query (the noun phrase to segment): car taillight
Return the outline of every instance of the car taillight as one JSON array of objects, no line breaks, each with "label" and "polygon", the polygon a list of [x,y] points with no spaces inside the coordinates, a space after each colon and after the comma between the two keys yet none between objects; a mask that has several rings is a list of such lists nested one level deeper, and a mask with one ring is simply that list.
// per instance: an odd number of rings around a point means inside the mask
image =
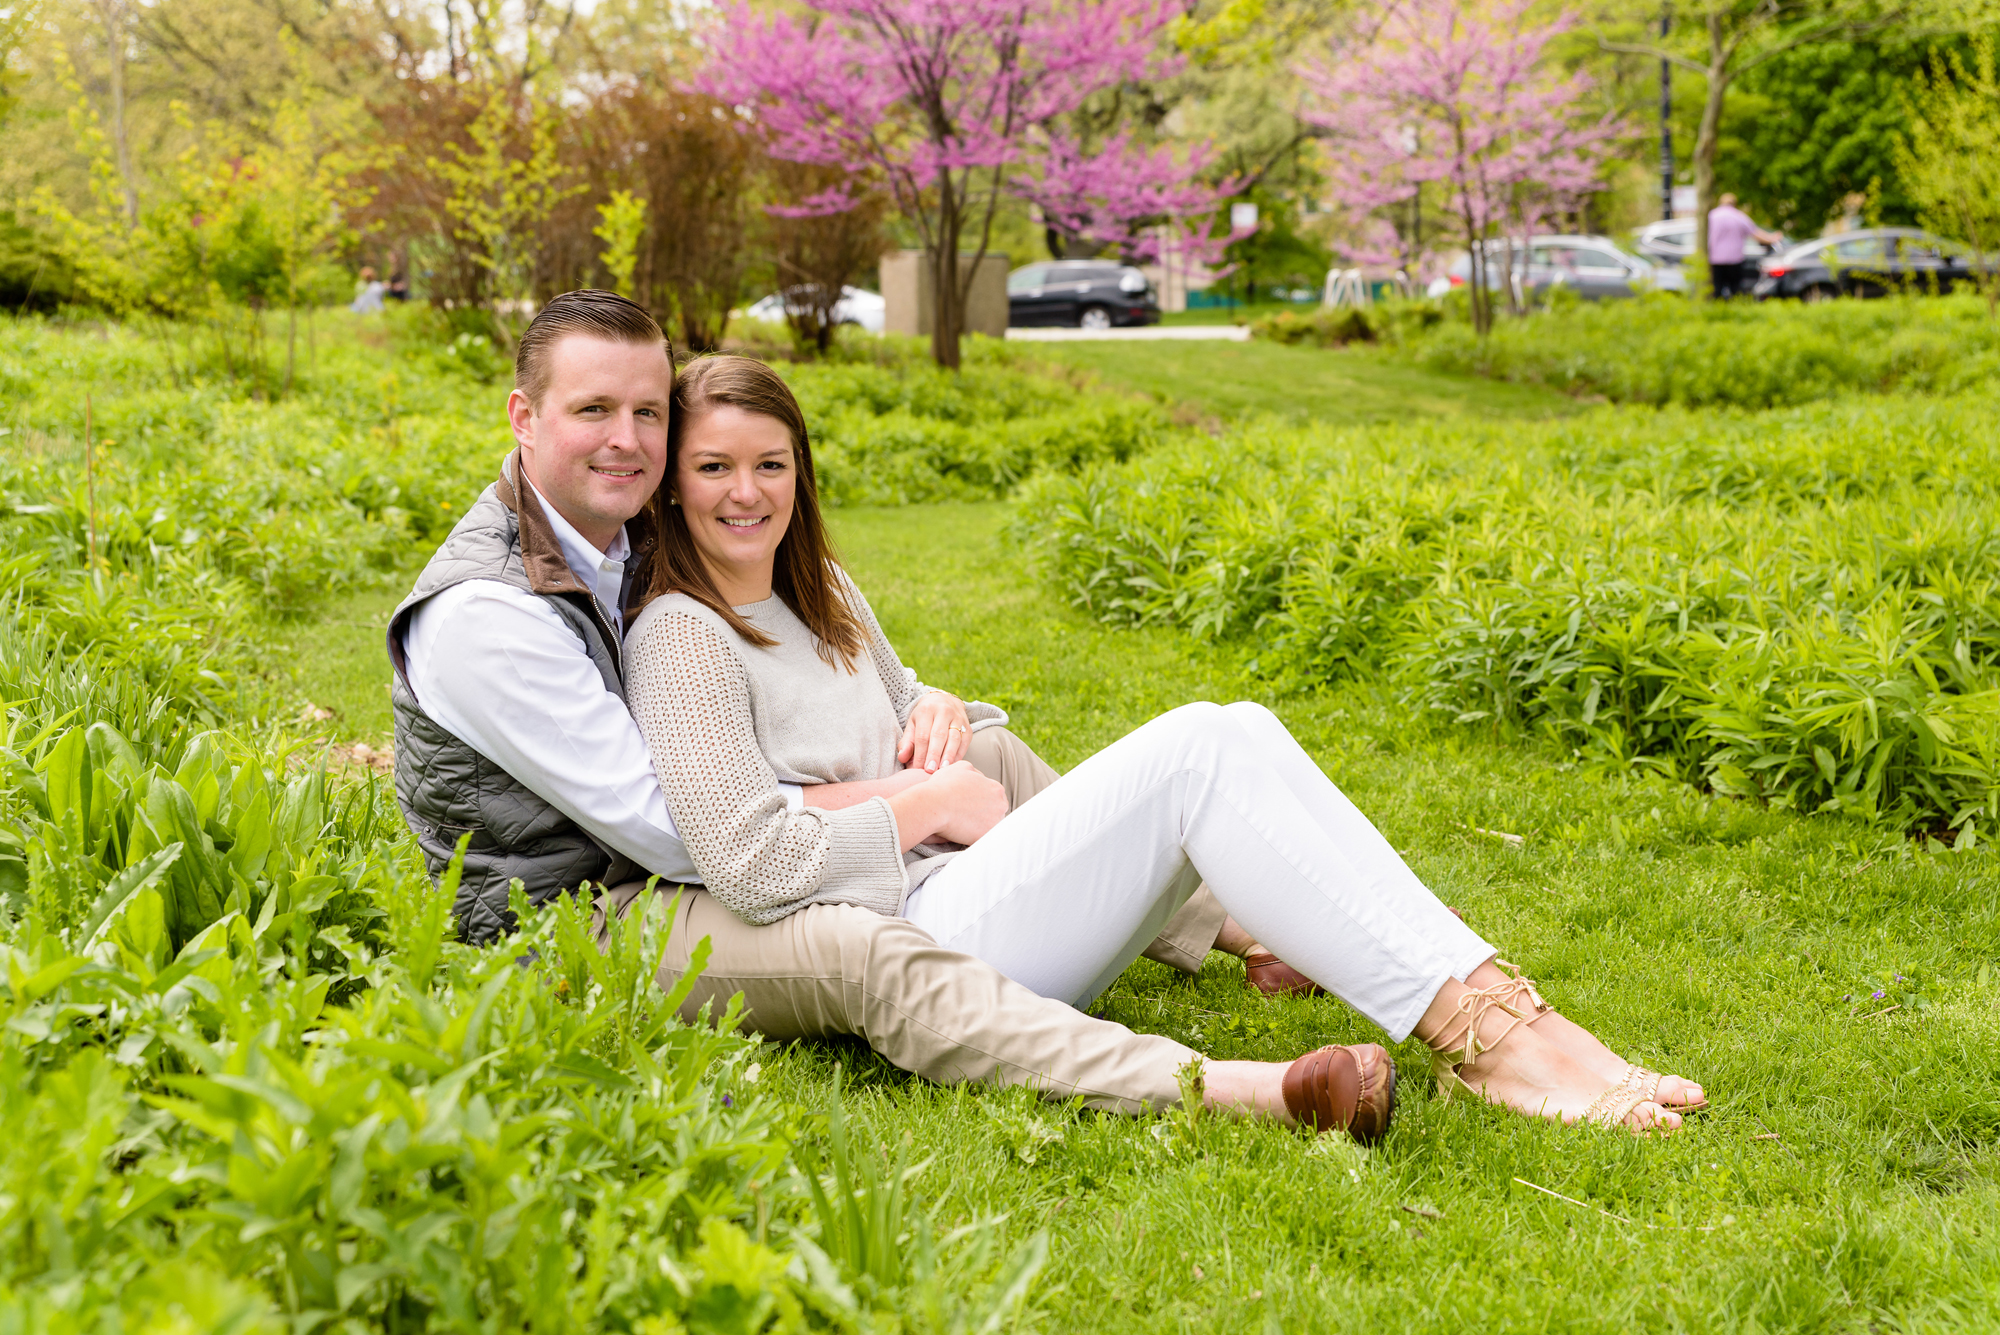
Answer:
[{"label": "car taillight", "polygon": [[1460,287],[1465,285],[1466,279],[1458,274],[1451,274],[1449,277],[1449,282],[1452,287]]},{"label": "car taillight", "polygon": [[1766,265],[1764,272],[1768,277],[1780,278],[1786,275],[1789,267],[1781,264]]}]

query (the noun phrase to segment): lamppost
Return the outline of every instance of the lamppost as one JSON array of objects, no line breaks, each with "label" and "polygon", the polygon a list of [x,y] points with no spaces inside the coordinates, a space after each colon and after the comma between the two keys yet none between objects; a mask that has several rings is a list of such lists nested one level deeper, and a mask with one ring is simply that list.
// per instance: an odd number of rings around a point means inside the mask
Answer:
[{"label": "lamppost", "polygon": [[[1671,64],[1663,56],[1660,62],[1660,151],[1662,220],[1672,220],[1673,214],[1674,160],[1670,122],[1672,103],[1672,87]],[[1668,34],[1670,21],[1670,6],[1664,4],[1659,28],[1663,44]]]}]

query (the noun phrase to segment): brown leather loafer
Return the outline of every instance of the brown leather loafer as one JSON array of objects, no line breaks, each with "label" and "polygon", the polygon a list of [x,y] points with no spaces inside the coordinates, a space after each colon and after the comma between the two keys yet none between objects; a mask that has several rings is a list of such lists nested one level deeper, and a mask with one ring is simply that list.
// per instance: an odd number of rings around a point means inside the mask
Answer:
[{"label": "brown leather loafer", "polygon": [[1270,952],[1254,951],[1245,957],[1246,983],[1252,988],[1269,996],[1312,996],[1323,995],[1323,988]]},{"label": "brown leather loafer", "polygon": [[1394,1061],[1380,1044],[1322,1047],[1292,1062],[1282,1079],[1282,1093],[1287,1109],[1299,1123],[1316,1131],[1342,1129],[1364,1145],[1379,1139],[1388,1129],[1394,1112],[1396,1076]]}]

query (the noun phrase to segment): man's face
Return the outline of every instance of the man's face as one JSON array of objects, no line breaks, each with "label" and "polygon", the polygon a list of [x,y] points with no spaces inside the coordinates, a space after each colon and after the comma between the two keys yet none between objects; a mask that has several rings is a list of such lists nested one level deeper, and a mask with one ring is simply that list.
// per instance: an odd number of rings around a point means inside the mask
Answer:
[{"label": "man's face", "polygon": [[603,551],[614,542],[622,525],[637,515],[660,484],[665,464],[668,409],[674,372],[662,345],[613,342],[580,333],[562,337],[549,351],[549,384],[538,406],[517,389],[508,398],[508,414],[527,474],[539,492],[582,536]]}]

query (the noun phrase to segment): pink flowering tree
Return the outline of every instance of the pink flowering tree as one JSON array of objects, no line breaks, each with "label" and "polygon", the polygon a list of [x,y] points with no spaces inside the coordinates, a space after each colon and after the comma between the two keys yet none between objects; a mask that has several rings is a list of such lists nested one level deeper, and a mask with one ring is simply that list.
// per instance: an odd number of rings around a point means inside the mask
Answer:
[{"label": "pink flowering tree", "polygon": [[1051,132],[1040,134],[1034,172],[1017,175],[1011,184],[1018,195],[1039,207],[1048,227],[1086,244],[1113,247],[1134,263],[1155,262],[1167,248],[1188,263],[1215,266],[1236,234],[1212,235],[1209,223],[1221,200],[1237,192],[1238,182],[1203,183],[1214,156],[1206,144],[1179,156],[1170,145],[1144,146],[1125,130],[1106,139],[1093,153],[1068,136]]},{"label": "pink flowering tree", "polygon": [[[1353,37],[1301,72],[1314,97],[1305,117],[1324,132],[1335,198],[1356,217],[1411,199],[1426,183],[1441,183],[1471,256],[1470,298],[1475,326],[1482,335],[1492,327],[1491,239],[1496,231],[1508,244],[1597,187],[1599,156],[1624,130],[1610,118],[1589,119],[1578,104],[1591,85],[1582,73],[1563,77],[1542,68],[1542,56],[1549,41],[1576,23],[1568,14],[1540,26],[1530,21],[1533,0],[1373,0],[1358,14]],[[1511,278],[1511,254],[1501,272]]]},{"label": "pink flowering tree", "polygon": [[[1173,0],[807,0],[791,12],[760,11],[742,3],[723,9],[708,38],[711,57],[699,82],[702,89],[748,111],[774,158],[843,168],[881,181],[922,240],[934,292],[932,350],[939,365],[957,367],[965,306],[1003,192],[1018,191],[1090,236],[1130,243],[1149,222],[1168,221],[1205,203],[1171,153],[1140,150],[1121,137],[1088,154],[1056,127],[1096,91],[1170,74],[1178,63],[1161,49],[1161,31],[1179,11]],[[837,187],[794,207],[830,212],[848,206],[848,195]]]}]

